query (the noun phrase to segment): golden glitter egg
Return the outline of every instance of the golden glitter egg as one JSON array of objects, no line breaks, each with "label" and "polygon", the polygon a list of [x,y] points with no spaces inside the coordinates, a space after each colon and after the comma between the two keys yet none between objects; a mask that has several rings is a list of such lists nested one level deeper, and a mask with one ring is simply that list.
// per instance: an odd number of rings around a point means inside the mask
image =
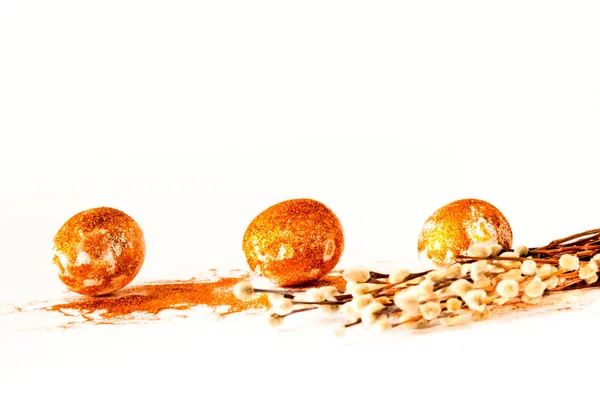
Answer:
[{"label": "golden glitter egg", "polygon": [[436,211],[430,216],[422,227],[418,241],[418,255],[421,262],[426,268],[437,268],[449,266],[456,260],[457,255],[465,255],[468,248],[475,243],[499,244],[504,248],[510,248],[512,244],[512,230],[506,218],[496,207],[482,200],[476,199],[462,199],[446,205]]},{"label": "golden glitter egg", "polygon": [[278,203],[268,208],[254,218],[247,228],[243,238],[243,250],[250,268],[282,287],[300,285],[315,281],[328,274],[337,264],[342,254],[344,247],[343,229],[336,215],[322,203],[311,199],[293,199]]},{"label": "golden glitter egg", "polygon": [[69,219],[59,230],[54,238],[54,254],[53,261],[59,269],[59,278],[71,291],[90,296],[98,296],[112,293],[124,287],[132,281],[141,269],[145,256],[145,241],[142,230],[132,218],[121,211],[107,207],[99,207],[80,212]]}]

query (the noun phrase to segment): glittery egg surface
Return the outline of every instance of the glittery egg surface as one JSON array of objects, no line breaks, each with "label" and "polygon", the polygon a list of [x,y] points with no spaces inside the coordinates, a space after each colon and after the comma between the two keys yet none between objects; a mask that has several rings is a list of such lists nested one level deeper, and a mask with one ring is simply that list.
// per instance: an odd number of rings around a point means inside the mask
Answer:
[{"label": "glittery egg surface", "polygon": [[482,200],[476,199],[462,199],[446,205],[436,211],[430,216],[422,227],[418,241],[418,253],[421,263],[428,268],[442,268],[454,263],[457,255],[464,255],[469,247],[476,243],[498,244],[505,248],[510,248],[512,244],[512,230],[505,216],[494,206]]},{"label": "glittery egg surface", "polygon": [[98,296],[112,293],[124,287],[132,281],[141,269],[145,257],[146,247],[142,230],[131,217],[119,210],[107,207],[99,207],[80,212],[69,219],[59,230],[54,238],[54,253],[53,262],[58,268],[60,279],[70,290],[80,294],[91,296]]},{"label": "glittery egg surface", "polygon": [[248,226],[243,238],[243,250],[250,268],[259,273],[274,283],[282,287],[299,285],[309,283],[319,279],[329,273],[337,264],[342,254],[344,247],[343,229],[337,216],[325,205],[313,199],[292,199],[275,204],[262,212]]}]

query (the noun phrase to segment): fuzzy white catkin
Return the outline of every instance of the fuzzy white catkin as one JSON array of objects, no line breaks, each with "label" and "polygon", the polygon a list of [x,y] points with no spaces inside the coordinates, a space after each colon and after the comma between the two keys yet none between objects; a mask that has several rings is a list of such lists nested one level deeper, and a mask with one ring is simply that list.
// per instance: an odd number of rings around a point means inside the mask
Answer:
[{"label": "fuzzy white catkin", "polygon": [[545,286],[542,281],[539,277],[534,277],[533,279],[526,284],[524,291],[525,295],[526,295],[530,298],[536,298],[542,296],[543,293],[545,289]]},{"label": "fuzzy white catkin", "polygon": [[493,263],[489,263],[488,266],[488,271],[495,274],[502,273],[506,271],[507,270],[503,267],[499,265]]},{"label": "fuzzy white catkin", "polygon": [[505,298],[500,296],[493,300],[493,303],[501,306],[510,301],[510,298]]},{"label": "fuzzy white catkin", "polygon": [[517,281],[513,280],[503,280],[498,283],[496,288],[496,292],[501,296],[505,298],[514,298],[518,296],[519,292],[519,285]]},{"label": "fuzzy white catkin", "polygon": [[353,307],[356,312],[362,312],[362,310],[374,301],[374,297],[370,294],[365,294],[367,295],[357,296],[359,297],[354,297],[351,302]]},{"label": "fuzzy white catkin", "polygon": [[433,270],[426,275],[426,279],[427,279],[435,283],[441,281],[446,278],[446,275],[444,270]]},{"label": "fuzzy white catkin", "polygon": [[270,313],[272,314],[268,314],[267,319],[269,326],[273,327],[277,327],[281,325],[283,323],[284,317],[280,316],[281,315]]},{"label": "fuzzy white catkin", "polygon": [[434,290],[434,283],[430,280],[424,280],[417,286],[419,286],[420,292],[423,295],[429,295],[433,294]]},{"label": "fuzzy white catkin", "polygon": [[486,308],[481,311],[473,311],[471,314],[471,319],[476,322],[481,321],[487,320],[490,316],[491,312],[488,308]]},{"label": "fuzzy white catkin", "polygon": [[379,332],[386,332],[392,329],[392,325],[391,324],[387,317],[380,317],[376,323],[376,326]]},{"label": "fuzzy white catkin", "polygon": [[488,276],[486,272],[480,271],[476,271],[478,272],[472,272],[470,276],[471,278],[474,282],[475,283],[481,280],[485,280],[488,279]]},{"label": "fuzzy white catkin", "polygon": [[426,320],[432,320],[438,316],[441,312],[441,307],[439,302],[435,302],[431,301],[432,302],[427,302],[419,306],[419,309],[421,313]]},{"label": "fuzzy white catkin", "polygon": [[376,300],[376,301],[384,305],[391,305],[393,302],[394,301],[390,298],[386,296],[380,296],[374,299]]},{"label": "fuzzy white catkin", "polygon": [[523,262],[521,266],[521,271],[523,275],[531,276],[536,274],[537,270],[537,265],[535,261],[534,260],[528,259]]},{"label": "fuzzy white catkin", "polygon": [[455,279],[461,276],[461,268],[462,264],[457,263],[450,266],[446,269],[446,278],[453,279]]},{"label": "fuzzy white catkin", "polygon": [[473,284],[468,281],[464,279],[460,279],[458,280],[454,280],[449,287],[450,291],[454,294],[461,297],[464,297],[466,293],[473,289]]},{"label": "fuzzy white catkin", "polygon": [[306,291],[305,295],[308,302],[321,302],[325,300],[325,297],[322,291],[318,288],[311,288]]},{"label": "fuzzy white catkin", "polygon": [[490,245],[482,243],[478,243],[471,245],[467,250],[467,255],[472,257],[485,258],[490,257],[492,254],[493,250]]},{"label": "fuzzy white catkin", "polygon": [[461,309],[462,305],[462,301],[456,298],[451,298],[446,301],[446,307],[448,311],[453,312]]},{"label": "fuzzy white catkin", "polygon": [[580,267],[578,273],[578,277],[583,280],[589,279],[590,278],[595,275],[596,275],[596,271],[592,268],[587,265]]},{"label": "fuzzy white catkin", "polygon": [[273,306],[276,312],[281,315],[286,315],[290,313],[293,309],[294,307],[292,300],[286,298],[276,302]]},{"label": "fuzzy white catkin", "polygon": [[418,313],[418,308],[419,302],[418,298],[410,293],[406,292],[397,292],[394,297],[394,304],[403,311],[409,314],[414,314]]},{"label": "fuzzy white catkin", "polygon": [[461,265],[461,275],[463,276],[469,274],[471,270],[471,264],[469,263],[465,263]]},{"label": "fuzzy white catkin", "polygon": [[378,312],[386,308],[384,305],[378,302],[372,302],[362,310],[361,315],[361,321],[367,325],[371,325],[375,323],[379,318]]},{"label": "fuzzy white catkin", "polygon": [[320,287],[319,289],[325,298],[327,299],[331,297],[336,295],[338,291],[337,288],[336,288],[332,286],[322,286],[324,287]]},{"label": "fuzzy white catkin", "polygon": [[410,271],[406,269],[399,269],[391,272],[389,276],[389,283],[393,284],[405,282],[403,281],[410,275]]},{"label": "fuzzy white catkin", "polygon": [[553,270],[552,266],[548,264],[544,264],[537,269],[536,275],[542,279],[552,274]]},{"label": "fuzzy white catkin", "polygon": [[559,281],[559,278],[555,275],[543,281],[545,286],[547,290],[551,290],[555,289],[558,285]]},{"label": "fuzzy white catkin", "polygon": [[346,327],[343,325],[345,324],[337,323],[333,326],[332,331],[335,337],[342,338],[346,333]]},{"label": "fuzzy white catkin", "polygon": [[485,291],[481,289],[475,289],[467,292],[464,298],[465,303],[470,309],[482,312],[486,306],[484,302],[487,297],[487,295]]},{"label": "fuzzy white catkin", "polygon": [[360,312],[356,311],[356,310],[353,305],[355,305],[351,302],[347,302],[341,306],[340,310],[343,315],[349,316],[355,318],[361,317],[360,316]]},{"label": "fuzzy white catkin", "polygon": [[502,250],[503,248],[501,245],[497,244],[493,244],[490,246],[492,250],[492,256],[498,256]]},{"label": "fuzzy white catkin", "polygon": [[478,288],[486,288],[491,286],[492,285],[492,281],[490,278],[486,277],[485,277],[474,282],[473,287],[477,289]]},{"label": "fuzzy white catkin", "polygon": [[447,317],[439,318],[440,325],[444,327],[451,327],[461,323],[462,318],[459,316],[449,316],[451,317]]},{"label": "fuzzy white catkin", "polygon": [[234,286],[233,292],[235,297],[243,301],[246,301],[251,299],[254,294],[254,290],[250,282],[245,281],[241,281]]},{"label": "fuzzy white catkin", "polygon": [[368,270],[360,269],[349,269],[344,271],[342,275],[345,280],[350,283],[364,283],[370,279],[370,273]]},{"label": "fuzzy white catkin", "polygon": [[[521,266],[521,261],[517,260],[502,260],[498,262],[501,264],[499,265],[501,265],[508,268],[517,268]],[[502,254],[499,256],[502,258],[513,258],[518,257],[516,253],[514,252],[506,252]]]},{"label": "fuzzy white catkin", "polygon": [[522,281],[523,278],[521,274],[521,270],[519,269],[512,269],[498,276],[503,280],[512,279],[513,279],[519,282]]},{"label": "fuzzy white catkin", "polygon": [[598,275],[596,274],[591,277],[585,280],[587,284],[592,284],[598,281]]},{"label": "fuzzy white catkin", "polygon": [[471,263],[470,272],[471,274],[475,274],[483,272],[486,272],[488,269],[488,262],[485,260],[482,260]]},{"label": "fuzzy white catkin", "polygon": [[319,305],[319,309],[323,312],[327,314],[336,314],[338,313],[340,309],[340,305]]},{"label": "fuzzy white catkin", "polygon": [[380,285],[376,284],[364,283],[359,283],[354,286],[351,292],[353,296],[359,296],[364,295],[375,289]]},{"label": "fuzzy white catkin", "polygon": [[273,305],[280,301],[284,299],[284,297],[282,294],[272,293],[268,293],[267,295],[269,303],[273,304]]},{"label": "fuzzy white catkin", "polygon": [[576,256],[568,254],[563,254],[559,259],[559,267],[561,270],[570,271],[575,271],[579,269],[579,260]]},{"label": "fuzzy white catkin", "polygon": [[588,262],[587,266],[590,267],[596,274],[599,271],[598,266],[596,262],[597,261],[592,260]]},{"label": "fuzzy white catkin", "polygon": [[528,255],[529,249],[527,246],[521,245],[517,245],[514,250],[515,254],[519,257],[524,257]]}]

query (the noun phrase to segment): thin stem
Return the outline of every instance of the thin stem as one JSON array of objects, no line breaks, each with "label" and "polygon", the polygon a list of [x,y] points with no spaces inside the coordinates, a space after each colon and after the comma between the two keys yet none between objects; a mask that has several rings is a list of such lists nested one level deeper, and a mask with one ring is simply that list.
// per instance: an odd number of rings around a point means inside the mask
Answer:
[{"label": "thin stem", "polygon": [[370,271],[370,274],[371,278],[377,279],[382,278],[388,278],[389,276],[389,274],[376,272],[372,271]]},{"label": "thin stem", "polygon": [[517,261],[534,260],[539,263],[557,264],[559,260],[557,259],[531,259],[527,257],[501,257],[497,256],[491,257],[477,257],[465,255],[459,255],[456,257],[460,259],[471,260],[477,260],[500,261]]},{"label": "thin stem", "polygon": [[347,328],[363,323],[361,319],[357,319],[353,321],[345,324],[344,327]]},{"label": "thin stem", "polygon": [[284,295],[282,296],[288,295],[292,296],[301,292],[303,291],[296,291],[280,289],[272,289],[254,288],[255,293],[266,293]]},{"label": "thin stem", "polygon": [[407,319],[403,321],[394,323],[391,324],[392,327],[395,327],[412,322],[418,321],[423,319],[424,318],[420,315],[419,315]]},{"label": "thin stem", "polygon": [[327,301],[316,302],[304,301],[292,301],[294,305],[341,305],[349,301],[343,302],[335,301],[337,302]]},{"label": "thin stem", "polygon": [[285,315],[279,315],[282,317],[287,317],[293,314],[295,314],[313,310],[318,309],[318,307],[312,307],[308,308],[304,308],[296,309],[293,310],[289,313]]},{"label": "thin stem", "polygon": [[423,272],[413,273],[409,274],[405,280],[399,283],[387,284],[381,287],[376,288],[367,292],[375,296],[389,289],[398,288],[405,288],[410,283],[419,278],[430,272],[428,270]]},{"label": "thin stem", "polygon": [[566,243],[572,240],[582,237],[594,234],[598,234],[600,233],[600,229],[594,229],[586,231],[580,233],[571,235],[564,238],[551,241],[550,243],[545,246],[537,248],[538,249],[545,249],[555,247],[561,244]]}]

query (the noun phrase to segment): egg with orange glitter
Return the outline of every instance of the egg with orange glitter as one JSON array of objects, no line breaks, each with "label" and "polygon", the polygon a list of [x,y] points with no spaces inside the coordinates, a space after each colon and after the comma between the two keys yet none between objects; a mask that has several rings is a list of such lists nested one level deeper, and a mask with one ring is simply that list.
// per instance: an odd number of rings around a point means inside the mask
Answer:
[{"label": "egg with orange glitter", "polygon": [[293,199],[278,203],[266,209],[253,219],[247,228],[243,238],[243,250],[250,268],[281,287],[301,285],[316,281],[329,273],[339,261],[344,248],[344,238],[342,226],[337,216],[325,205],[313,199]]},{"label": "egg with orange glitter", "polygon": [[418,255],[421,262],[427,269],[447,267],[455,262],[458,255],[465,255],[469,247],[477,243],[498,244],[504,248],[510,248],[512,244],[512,230],[505,216],[494,206],[487,202],[477,199],[462,199],[448,204],[435,211],[426,221],[421,230],[418,242]]},{"label": "egg with orange glitter", "polygon": [[146,249],[144,236],[140,227],[130,216],[119,210],[107,207],[99,207],[80,212],[69,219],[59,230],[54,238],[54,253],[53,262],[58,268],[60,280],[72,291],[83,295],[96,296],[111,294],[123,288],[133,280],[140,270],[145,258]]}]

